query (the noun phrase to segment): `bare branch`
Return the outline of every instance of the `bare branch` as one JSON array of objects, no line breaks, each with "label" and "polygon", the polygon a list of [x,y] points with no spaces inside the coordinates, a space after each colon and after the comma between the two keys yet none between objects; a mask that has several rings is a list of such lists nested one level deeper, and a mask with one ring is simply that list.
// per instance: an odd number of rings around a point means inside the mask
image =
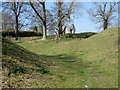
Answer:
[{"label": "bare branch", "polygon": [[14,9],[14,13],[17,15],[16,3],[14,2],[13,1]]},{"label": "bare branch", "polygon": [[16,8],[18,11],[19,6],[19,2],[17,2],[16,4]]},{"label": "bare branch", "polygon": [[[110,26],[109,22],[112,20],[114,19],[112,18],[115,18],[113,14],[116,10],[115,11],[115,7],[117,3],[113,3],[112,2],[108,3],[101,3],[103,4],[99,3],[95,3],[96,8],[94,7],[90,9],[89,9],[88,13],[90,14],[93,19],[91,20],[93,20],[97,23],[100,23],[102,26],[103,24],[104,30],[108,27],[109,24]],[[111,6],[106,6],[109,5]]]},{"label": "bare branch", "polygon": [[41,20],[42,22],[43,20],[43,19],[39,14],[35,8],[32,2],[30,2],[30,4],[33,9],[38,16]]},{"label": "bare branch", "polygon": [[22,2],[19,7],[18,13],[18,17],[20,15],[21,7],[23,6],[23,2]]},{"label": "bare branch", "polygon": [[67,13],[62,15],[62,20],[65,16],[66,17],[70,18],[70,15],[72,7],[74,3],[74,2],[75,1],[71,2],[71,4],[69,8]]}]

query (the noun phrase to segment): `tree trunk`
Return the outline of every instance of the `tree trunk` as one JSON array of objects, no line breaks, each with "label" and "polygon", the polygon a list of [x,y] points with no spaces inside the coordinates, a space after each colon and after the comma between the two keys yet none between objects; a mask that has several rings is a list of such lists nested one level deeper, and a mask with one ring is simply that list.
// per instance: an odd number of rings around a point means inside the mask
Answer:
[{"label": "tree trunk", "polygon": [[42,40],[46,40],[46,25],[44,21],[43,23],[43,27],[42,25],[43,31],[43,36]]},{"label": "tree trunk", "polygon": [[60,25],[59,34],[63,34],[62,28],[62,24],[60,20]]},{"label": "tree trunk", "polygon": [[56,40],[60,40],[59,34],[60,28],[60,21],[58,16],[57,23],[57,33]]},{"label": "tree trunk", "polygon": [[108,20],[105,19],[104,22],[104,30],[107,29],[108,25]]},{"label": "tree trunk", "polygon": [[61,4],[61,2],[59,2],[58,4],[58,8],[57,21],[57,33],[56,40],[60,40],[60,34],[59,36],[61,27],[60,21],[61,19],[60,14],[61,10],[60,12]]},{"label": "tree trunk", "polygon": [[43,36],[42,40],[46,40],[47,39],[46,32],[46,14],[45,5],[45,1],[43,4],[43,22],[42,20],[43,26],[42,25],[43,31]]},{"label": "tree trunk", "polygon": [[19,16],[15,15],[15,23],[16,25],[15,30],[16,40],[18,40],[18,17]]}]

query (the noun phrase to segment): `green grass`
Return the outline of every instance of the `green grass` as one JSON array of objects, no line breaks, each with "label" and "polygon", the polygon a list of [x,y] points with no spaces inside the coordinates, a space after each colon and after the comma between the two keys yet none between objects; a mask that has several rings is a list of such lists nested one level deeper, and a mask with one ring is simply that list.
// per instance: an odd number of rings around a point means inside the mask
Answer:
[{"label": "green grass", "polygon": [[[9,41],[5,39],[3,41],[3,87],[16,87],[43,88],[85,88],[85,84],[86,85],[90,88],[116,88],[118,85],[118,28],[111,28],[93,36],[89,38],[83,39],[76,38],[72,39],[73,38],[67,39],[63,39],[59,41],[49,39],[45,41],[41,41],[40,38],[42,37],[28,37],[22,38],[21,37],[19,41],[14,41],[13,39],[9,40]],[[24,74],[20,73],[16,74],[12,73],[8,77],[9,67],[11,68],[15,66],[16,64],[20,66],[26,67],[28,72]],[[40,72],[42,68],[46,71],[48,72],[44,74]]]}]

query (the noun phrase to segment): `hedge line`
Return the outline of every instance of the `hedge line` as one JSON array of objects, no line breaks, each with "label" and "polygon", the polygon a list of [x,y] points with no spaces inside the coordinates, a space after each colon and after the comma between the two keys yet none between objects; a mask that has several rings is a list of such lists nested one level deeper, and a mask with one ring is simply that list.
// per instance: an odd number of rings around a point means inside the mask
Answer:
[{"label": "hedge line", "polygon": [[[84,33],[71,34],[60,34],[60,38],[62,39],[67,38],[87,38],[93,35],[97,34],[98,33],[90,32],[86,32]],[[54,39],[56,35],[52,35],[47,37],[50,39]]]},{"label": "hedge line", "polygon": [[90,32],[86,32],[84,33],[72,34],[67,34],[63,37],[68,38],[87,38],[93,35],[97,34],[98,33]]},{"label": "hedge line", "polygon": [[[42,36],[42,33],[38,32],[30,31],[19,31],[19,37],[29,37],[38,36]],[[8,36],[15,37],[15,32],[13,31],[2,31],[2,36],[4,37]]]},{"label": "hedge line", "polygon": [[[90,32],[86,32],[84,33],[70,34],[60,34],[60,37],[61,39],[64,38],[62,39],[67,38],[87,38],[93,35],[97,34],[98,33]],[[42,36],[42,33],[38,32],[30,31],[19,31],[19,37],[29,37],[38,36]],[[2,31],[2,36],[4,37],[8,36],[15,37],[15,32],[13,31]],[[52,35],[47,37],[50,39],[54,39],[56,35]]]}]

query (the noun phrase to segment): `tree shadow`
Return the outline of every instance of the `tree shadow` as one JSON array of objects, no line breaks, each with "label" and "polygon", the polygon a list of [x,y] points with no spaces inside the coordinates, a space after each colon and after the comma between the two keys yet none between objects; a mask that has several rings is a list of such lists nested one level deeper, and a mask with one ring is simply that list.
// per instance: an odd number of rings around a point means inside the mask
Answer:
[{"label": "tree shadow", "polygon": [[[47,63],[45,57],[41,56],[26,49],[18,45],[11,41],[4,38],[2,38],[2,57],[3,55],[2,64],[3,62],[2,66],[4,67],[8,67],[9,68],[14,66],[19,63],[15,63],[17,62],[21,62],[20,63],[25,65],[29,67],[29,66],[36,67],[36,63],[41,65],[42,66],[47,67],[45,66],[49,66],[49,63]],[[24,65],[19,65],[22,66]]]},{"label": "tree shadow", "polygon": [[54,65],[57,66],[58,66],[71,69],[75,70],[76,69],[85,70],[83,69],[89,68],[89,67],[88,63],[85,63],[82,58],[78,58],[80,59],[76,58],[76,56],[72,55],[72,56],[68,54],[59,54],[57,55],[50,56],[46,55],[40,55],[45,57],[48,58],[49,58],[50,62],[54,62]]},{"label": "tree shadow", "polygon": [[28,66],[37,67],[36,64],[38,64],[44,67],[49,68],[50,65],[50,67],[53,66],[58,66],[71,69],[79,68],[80,69],[84,69],[88,67],[89,66],[85,63],[84,63],[82,59],[77,60],[77,59],[73,54],[72,56],[68,54],[60,54],[51,56],[45,55],[41,55],[31,52],[31,51],[24,48],[18,45],[11,41],[4,38],[2,38],[2,52],[3,56],[6,55],[5,57],[8,56],[12,58],[10,59],[6,59],[6,58],[4,59],[3,57],[3,67],[5,66],[9,68],[10,66],[14,66],[16,64],[13,59],[14,59],[22,63],[27,65]]}]

